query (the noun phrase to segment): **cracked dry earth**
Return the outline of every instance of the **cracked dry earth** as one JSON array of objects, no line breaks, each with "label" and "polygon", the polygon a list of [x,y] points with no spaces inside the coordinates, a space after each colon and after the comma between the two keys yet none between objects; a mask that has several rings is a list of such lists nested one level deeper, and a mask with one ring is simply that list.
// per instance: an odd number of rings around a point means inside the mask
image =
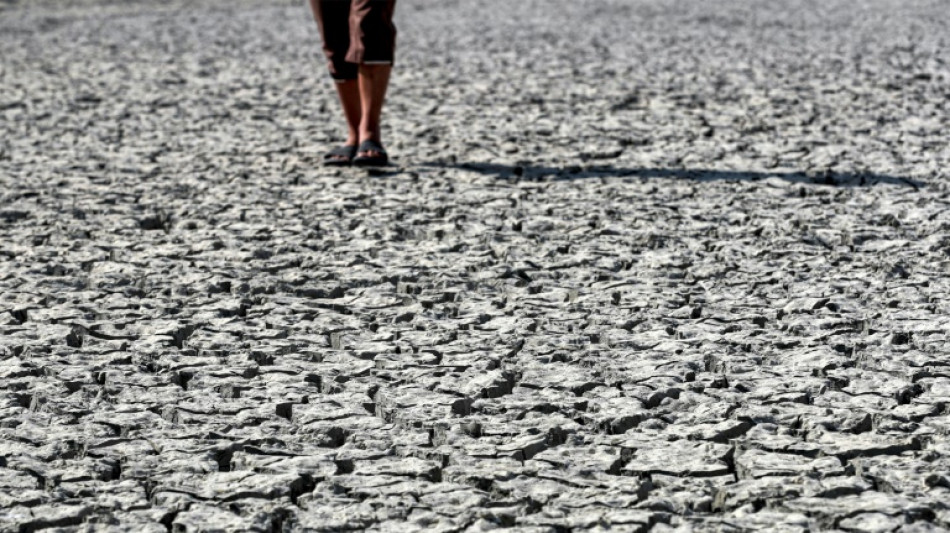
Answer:
[{"label": "cracked dry earth", "polygon": [[950,525],[949,233],[947,8],[942,1],[869,1],[399,0],[400,51],[390,100],[386,141],[397,162],[384,172],[321,169],[321,152],[340,139],[341,125],[310,14],[300,1],[4,1],[0,12],[0,531],[524,531],[945,531]]}]

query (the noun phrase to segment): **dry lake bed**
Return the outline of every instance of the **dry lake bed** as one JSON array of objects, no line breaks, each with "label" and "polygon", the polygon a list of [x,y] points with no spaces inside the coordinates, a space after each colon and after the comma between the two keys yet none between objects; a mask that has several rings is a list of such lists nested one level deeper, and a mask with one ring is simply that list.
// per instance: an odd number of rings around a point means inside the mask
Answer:
[{"label": "dry lake bed", "polygon": [[413,531],[752,531],[933,532],[950,528],[950,148],[950,14],[945,1],[398,0],[399,51],[388,104],[384,139],[394,164],[380,171],[322,168],[321,154],[341,140],[343,125],[308,8],[302,1],[0,0],[0,532]]}]

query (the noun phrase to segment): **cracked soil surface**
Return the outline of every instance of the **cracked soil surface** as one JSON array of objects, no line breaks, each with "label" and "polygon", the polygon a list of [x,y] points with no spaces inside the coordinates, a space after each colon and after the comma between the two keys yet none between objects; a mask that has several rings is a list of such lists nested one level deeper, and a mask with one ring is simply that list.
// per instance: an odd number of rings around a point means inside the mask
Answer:
[{"label": "cracked soil surface", "polygon": [[319,156],[341,138],[342,126],[309,11],[301,1],[2,1],[0,18],[0,531],[487,531],[769,531],[926,532],[950,528],[950,209],[947,183],[950,88],[946,1],[398,0],[399,52],[387,112],[386,143],[396,162],[384,171],[321,168]]}]

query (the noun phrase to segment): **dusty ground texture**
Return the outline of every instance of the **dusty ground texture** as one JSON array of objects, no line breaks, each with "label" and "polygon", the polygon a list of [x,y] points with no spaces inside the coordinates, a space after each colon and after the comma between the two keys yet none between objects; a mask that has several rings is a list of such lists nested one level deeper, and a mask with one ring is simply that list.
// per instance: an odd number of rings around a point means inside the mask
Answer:
[{"label": "dusty ground texture", "polygon": [[5,2],[0,9],[0,531],[346,531],[671,531],[938,531],[950,527],[950,398],[947,149],[950,15],[944,1],[896,1],[399,0],[400,49],[386,139],[397,164],[385,172],[321,169],[319,157],[342,133],[313,22],[301,1]]}]

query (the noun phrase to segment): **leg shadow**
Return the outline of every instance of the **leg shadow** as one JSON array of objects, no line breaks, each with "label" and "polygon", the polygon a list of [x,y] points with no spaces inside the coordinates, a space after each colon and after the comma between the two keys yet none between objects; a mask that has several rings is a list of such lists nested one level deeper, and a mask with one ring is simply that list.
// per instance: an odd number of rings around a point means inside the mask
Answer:
[{"label": "leg shadow", "polygon": [[755,171],[732,171],[696,168],[675,169],[659,168],[626,168],[607,165],[581,167],[577,166],[560,167],[536,165],[505,165],[477,162],[432,162],[422,164],[423,167],[448,168],[470,171],[503,179],[537,178],[558,181],[568,181],[598,178],[626,178],[633,177],[657,179],[685,180],[699,182],[728,181],[758,181],[770,178],[777,178],[790,183],[842,187],[871,187],[877,185],[891,185],[921,189],[926,183],[906,177],[872,173],[857,173],[826,171],[817,173],[800,171],[759,172]]}]

